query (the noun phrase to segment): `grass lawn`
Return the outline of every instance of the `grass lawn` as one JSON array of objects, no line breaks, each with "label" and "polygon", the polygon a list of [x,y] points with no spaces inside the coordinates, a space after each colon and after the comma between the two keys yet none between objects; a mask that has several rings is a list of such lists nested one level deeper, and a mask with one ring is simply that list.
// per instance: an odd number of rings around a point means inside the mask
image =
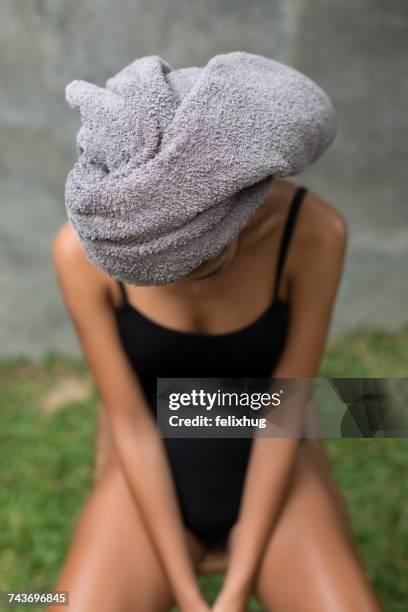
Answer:
[{"label": "grass lawn", "polygon": [[[31,362],[23,358],[0,360],[0,590],[52,590],[66,552],[72,528],[92,481],[93,442],[97,395],[82,361],[55,355],[48,355],[39,362]],[[408,441],[404,439],[332,439],[326,441],[336,477],[347,497],[361,557],[386,612],[405,612],[408,608]],[[320,376],[343,377],[408,377],[408,327],[398,333],[392,334],[368,329],[356,331],[336,341],[327,350]],[[201,584],[211,602],[222,583],[222,576],[201,578]],[[13,608],[0,603],[0,610],[22,610],[21,606]],[[250,610],[261,610],[254,600]]]}]

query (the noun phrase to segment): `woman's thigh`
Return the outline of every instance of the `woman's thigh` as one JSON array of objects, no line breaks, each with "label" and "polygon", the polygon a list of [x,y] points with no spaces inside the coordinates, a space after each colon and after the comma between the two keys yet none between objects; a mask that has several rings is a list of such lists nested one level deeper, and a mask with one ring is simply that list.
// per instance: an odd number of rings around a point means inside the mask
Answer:
[{"label": "woman's thigh", "polygon": [[301,443],[292,482],[262,559],[256,583],[256,595],[268,611],[280,612],[378,612],[380,609],[360,561],[355,546],[345,500],[332,475],[322,443],[314,440],[306,440]]},{"label": "woman's thigh", "polygon": [[[172,594],[167,580],[151,540],[120,468],[110,466],[106,469],[89,496],[77,522],[67,557],[55,589],[69,591],[70,604],[68,609],[74,612],[123,612],[137,610],[141,612],[153,612],[168,611],[172,604]],[[186,539],[195,566],[201,557],[202,553],[201,547],[191,534],[186,531]],[[54,607],[47,609],[54,612]]]}]

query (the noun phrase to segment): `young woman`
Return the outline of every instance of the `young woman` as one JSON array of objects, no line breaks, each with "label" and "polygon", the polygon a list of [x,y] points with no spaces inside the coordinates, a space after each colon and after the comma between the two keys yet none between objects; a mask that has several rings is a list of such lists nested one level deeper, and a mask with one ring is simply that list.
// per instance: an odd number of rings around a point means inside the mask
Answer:
[{"label": "young woman", "polygon": [[274,179],[267,197],[235,239],[217,256],[177,281],[158,286],[139,286],[119,283],[89,262],[69,222],[60,229],[54,241],[54,260],[62,292],[106,410],[112,442],[110,457],[80,516],[56,589],[70,591],[70,610],[77,612],[166,611],[175,603],[185,612],[203,612],[209,608],[196,582],[197,567],[208,546],[224,542],[228,551],[228,567],[221,591],[212,609],[216,612],[239,612],[245,610],[248,596],[254,592],[267,611],[279,612],[378,612],[379,607],[356,551],[344,498],[333,477],[322,441],[304,438],[213,439],[162,439],[157,433],[153,407],[156,376],[260,376],[313,378],[318,374],[344,260],[347,233],[344,218],[324,199],[289,180]]}]

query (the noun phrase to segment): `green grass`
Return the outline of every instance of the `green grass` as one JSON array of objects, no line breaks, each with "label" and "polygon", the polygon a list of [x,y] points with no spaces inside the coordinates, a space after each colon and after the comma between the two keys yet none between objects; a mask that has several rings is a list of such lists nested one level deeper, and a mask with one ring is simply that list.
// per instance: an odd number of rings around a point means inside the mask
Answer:
[{"label": "green grass", "polygon": [[[67,375],[87,377],[87,369],[80,360],[49,354],[41,361],[33,363],[23,358],[0,360],[0,590],[50,590],[54,585],[65,556],[73,525],[92,482],[93,443],[97,398],[95,390],[85,399],[66,404],[54,412],[48,413],[40,409],[41,401],[60,379]],[[408,461],[408,443],[406,439],[385,439],[334,439],[326,441],[335,475],[347,498],[360,555],[386,612],[404,612],[408,607],[408,480],[406,476]],[[343,377],[408,377],[408,327],[393,334],[370,329],[358,330],[338,340],[327,349],[320,376]],[[222,582],[222,576],[200,578],[209,602],[213,600]],[[249,609],[260,610],[254,600]]]}]

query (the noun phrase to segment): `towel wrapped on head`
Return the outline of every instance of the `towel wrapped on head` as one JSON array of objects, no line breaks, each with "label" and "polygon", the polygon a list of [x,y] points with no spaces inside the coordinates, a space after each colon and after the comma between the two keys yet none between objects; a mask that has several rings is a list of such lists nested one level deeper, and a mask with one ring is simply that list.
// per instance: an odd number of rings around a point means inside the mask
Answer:
[{"label": "towel wrapped on head", "polygon": [[179,279],[222,251],[239,232],[264,200],[274,178],[298,174],[320,157],[334,138],[336,130],[335,113],[329,97],[317,84],[295,69],[260,55],[237,51],[214,56],[204,67],[192,67],[173,70],[169,63],[157,55],[149,55],[136,60],[108,80],[105,88],[80,80],[73,81],[66,87],[66,99],[71,107],[80,111],[81,127],[77,136],[78,160],[68,175],[65,188],[65,200],[68,217],[89,259],[110,276],[134,285],[162,285]]}]

